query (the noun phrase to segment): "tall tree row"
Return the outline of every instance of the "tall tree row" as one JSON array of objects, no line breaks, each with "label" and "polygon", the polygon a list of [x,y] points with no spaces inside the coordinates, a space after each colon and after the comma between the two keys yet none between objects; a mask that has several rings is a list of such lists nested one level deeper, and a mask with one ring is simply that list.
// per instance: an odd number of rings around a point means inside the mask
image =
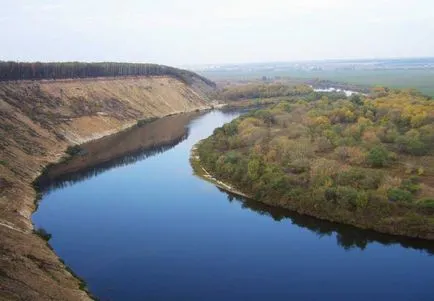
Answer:
[{"label": "tall tree row", "polygon": [[8,62],[0,61],[0,81],[34,80],[49,79],[64,79],[83,78],[106,77],[144,76],[157,76],[164,75],[176,78],[188,84],[192,84],[193,78],[197,78],[212,86],[216,85],[211,81],[190,71],[184,70],[162,65],[152,64],[124,63],[114,63],[110,62],[94,63],[71,62],[57,63],[23,62]]}]

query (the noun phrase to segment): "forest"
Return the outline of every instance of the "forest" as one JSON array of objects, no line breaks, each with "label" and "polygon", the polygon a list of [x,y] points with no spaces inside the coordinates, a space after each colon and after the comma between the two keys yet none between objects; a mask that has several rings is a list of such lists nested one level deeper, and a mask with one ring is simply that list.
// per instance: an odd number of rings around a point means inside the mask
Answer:
[{"label": "forest", "polygon": [[184,70],[162,65],[152,64],[124,63],[105,62],[97,63],[70,62],[54,63],[28,62],[10,62],[0,61],[0,81],[35,80],[50,79],[48,80],[83,78],[108,77],[143,76],[170,76],[178,79],[187,84],[193,84],[193,78],[197,78],[214,87],[215,83],[207,79],[188,70]]},{"label": "forest", "polygon": [[268,83],[258,83],[252,82],[247,84],[236,84],[224,87],[217,91],[214,97],[220,100],[227,101],[235,101],[249,99],[266,98],[283,97],[287,97],[305,95],[310,93],[314,91],[308,86],[301,84]]},{"label": "forest", "polygon": [[343,95],[338,99],[332,99],[322,94],[311,98],[311,93],[279,102],[268,109],[254,111],[235,120],[214,131],[213,135],[200,143],[198,149],[201,165],[214,176],[253,196],[257,200],[272,205],[286,208],[317,217],[393,234],[434,239],[434,101],[413,90],[400,90],[377,87],[368,95],[357,94],[350,97]]},{"label": "forest", "polygon": [[229,103],[235,105],[238,103],[247,103],[251,105],[259,103],[277,103],[281,101],[296,101],[302,98],[308,101],[313,101],[321,99],[321,97],[326,96],[331,100],[337,100],[346,97],[344,92],[324,92],[314,91],[313,88],[302,81],[291,79],[292,80],[271,81],[267,82],[259,81],[253,81],[219,84],[217,89],[211,93],[210,97],[225,103]]}]

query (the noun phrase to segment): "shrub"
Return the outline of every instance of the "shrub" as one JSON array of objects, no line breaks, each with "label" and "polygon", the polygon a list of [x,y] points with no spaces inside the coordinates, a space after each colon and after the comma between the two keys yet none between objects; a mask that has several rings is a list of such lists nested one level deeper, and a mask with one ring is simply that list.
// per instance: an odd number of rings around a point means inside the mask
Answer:
[{"label": "shrub", "polygon": [[235,164],[240,160],[242,156],[239,152],[235,151],[229,151],[226,155],[226,162],[233,164]]},{"label": "shrub", "polygon": [[355,188],[348,186],[338,186],[336,190],[337,197],[339,201],[340,202],[344,204],[355,204],[356,201],[358,197],[358,192]]},{"label": "shrub", "polygon": [[324,193],[324,198],[328,201],[336,201],[338,197],[337,193],[336,188],[332,187],[328,188],[327,188]]},{"label": "shrub", "polygon": [[232,136],[236,134],[237,134],[238,130],[238,123],[235,121],[233,121],[229,123],[224,125],[223,128],[224,133],[228,136]]},{"label": "shrub", "polygon": [[399,188],[393,188],[388,191],[388,197],[390,201],[401,202],[411,202],[413,199],[413,195],[409,191]]},{"label": "shrub", "polygon": [[73,146],[69,146],[66,151],[67,154],[71,156],[74,156],[81,153],[83,150],[79,145],[75,145]]},{"label": "shrub", "polygon": [[49,241],[51,239],[52,235],[45,230],[46,229],[40,228],[36,230],[34,230],[34,233],[46,241]]},{"label": "shrub", "polygon": [[434,146],[434,124],[432,123],[428,125],[426,125],[424,126],[419,129],[420,137],[421,141],[429,145]]},{"label": "shrub", "polygon": [[333,145],[329,139],[325,137],[322,136],[318,138],[316,142],[317,144],[318,151],[322,153],[327,152],[333,149],[334,146]]},{"label": "shrub", "polygon": [[156,117],[148,117],[150,118],[146,118],[138,120],[136,124],[140,127],[153,122],[159,118]]},{"label": "shrub", "polygon": [[414,135],[414,136],[405,134],[407,135],[403,136],[399,136],[396,140],[396,142],[400,150],[405,153],[418,156],[425,155],[428,151],[427,145],[420,140],[418,136]]},{"label": "shrub", "polygon": [[291,104],[285,101],[281,101],[281,102],[272,108],[273,112],[285,112],[290,113],[292,110]]},{"label": "shrub", "polygon": [[381,183],[384,176],[383,172],[379,172],[374,170],[367,170],[360,168],[352,168],[348,170],[339,173],[337,180],[339,185],[346,186],[350,186],[357,187],[363,189],[377,189]]},{"label": "shrub", "polygon": [[328,194],[326,194],[326,197],[335,197],[344,204],[349,204],[353,207],[363,209],[368,205],[369,200],[369,196],[367,192],[363,190],[358,190],[352,187],[348,186],[338,186],[337,190],[327,190]]},{"label": "shrub", "polygon": [[306,195],[306,192],[304,188],[300,187],[293,187],[287,191],[285,195],[287,197],[291,200],[298,200],[302,198],[302,197]]},{"label": "shrub", "polygon": [[335,149],[335,153],[338,159],[343,162],[347,162],[351,164],[359,165],[364,163],[366,160],[366,156],[363,152],[359,147],[354,147],[340,146]]},{"label": "shrub", "polygon": [[377,134],[377,135],[383,143],[394,143],[396,139],[398,136],[398,132],[395,127],[394,124],[391,124],[386,127],[382,127],[378,129]]},{"label": "shrub", "polygon": [[360,95],[358,94],[354,94],[350,97],[350,101],[355,105],[359,106],[363,105],[363,101]]},{"label": "shrub", "polygon": [[383,167],[387,165],[389,160],[389,152],[382,146],[374,146],[369,152],[367,156],[367,161],[370,166],[375,167]]},{"label": "shrub", "polygon": [[414,194],[420,190],[420,186],[418,177],[416,176],[411,176],[409,179],[403,180],[401,184],[401,188],[410,192]]},{"label": "shrub", "polygon": [[377,191],[372,190],[368,192],[368,196],[369,202],[375,202],[373,203],[383,202],[388,200],[387,196],[381,191],[375,190]]},{"label": "shrub", "polygon": [[358,191],[355,206],[360,209],[366,208],[367,205],[369,201],[369,196],[367,192],[363,191]]},{"label": "shrub", "polygon": [[289,164],[289,168],[292,173],[299,174],[308,171],[310,167],[310,161],[307,159],[296,159]]},{"label": "shrub", "polygon": [[359,165],[365,163],[366,159],[366,154],[358,147],[349,147],[348,150],[349,159],[348,160],[350,164],[355,164]]},{"label": "shrub", "polygon": [[248,175],[251,180],[257,180],[260,176],[262,172],[262,166],[261,161],[256,158],[253,158],[249,160],[248,165]]},{"label": "shrub", "polygon": [[423,206],[428,207],[434,207],[434,199],[432,198],[424,198],[420,200],[419,201],[418,203]]},{"label": "shrub", "polygon": [[270,111],[266,110],[258,110],[253,112],[252,112],[251,116],[252,115],[255,117],[264,121],[264,123],[270,126],[276,123],[275,117],[274,116]]}]

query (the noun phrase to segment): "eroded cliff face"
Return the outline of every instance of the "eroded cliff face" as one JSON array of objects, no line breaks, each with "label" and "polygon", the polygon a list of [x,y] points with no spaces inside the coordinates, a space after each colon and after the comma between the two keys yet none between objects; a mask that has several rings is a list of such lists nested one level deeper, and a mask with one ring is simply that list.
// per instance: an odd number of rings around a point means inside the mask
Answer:
[{"label": "eroded cliff face", "polygon": [[31,184],[47,164],[58,161],[62,157],[67,146],[99,138],[122,130],[135,124],[141,119],[205,109],[211,106],[204,98],[203,83],[198,83],[190,86],[171,77],[140,77],[142,78],[93,79],[0,83],[0,217],[0,299],[23,300],[84,300],[89,297],[80,289],[78,280],[66,271],[63,265],[42,239],[32,233],[31,214],[35,208],[36,193]]}]

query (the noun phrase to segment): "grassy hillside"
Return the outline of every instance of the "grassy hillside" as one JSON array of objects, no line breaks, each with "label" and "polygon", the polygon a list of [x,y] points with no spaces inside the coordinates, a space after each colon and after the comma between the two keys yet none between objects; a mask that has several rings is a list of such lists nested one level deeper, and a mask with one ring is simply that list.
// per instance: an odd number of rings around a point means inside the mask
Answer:
[{"label": "grassy hillside", "polygon": [[332,100],[325,96],[318,100],[301,97],[296,100],[284,101],[267,110],[260,110],[239,118],[217,130],[199,145],[198,153],[203,166],[214,175],[266,203],[291,209],[317,217],[377,230],[381,232],[434,239],[434,102],[414,91],[402,91],[377,88],[370,97],[356,96]]}]

